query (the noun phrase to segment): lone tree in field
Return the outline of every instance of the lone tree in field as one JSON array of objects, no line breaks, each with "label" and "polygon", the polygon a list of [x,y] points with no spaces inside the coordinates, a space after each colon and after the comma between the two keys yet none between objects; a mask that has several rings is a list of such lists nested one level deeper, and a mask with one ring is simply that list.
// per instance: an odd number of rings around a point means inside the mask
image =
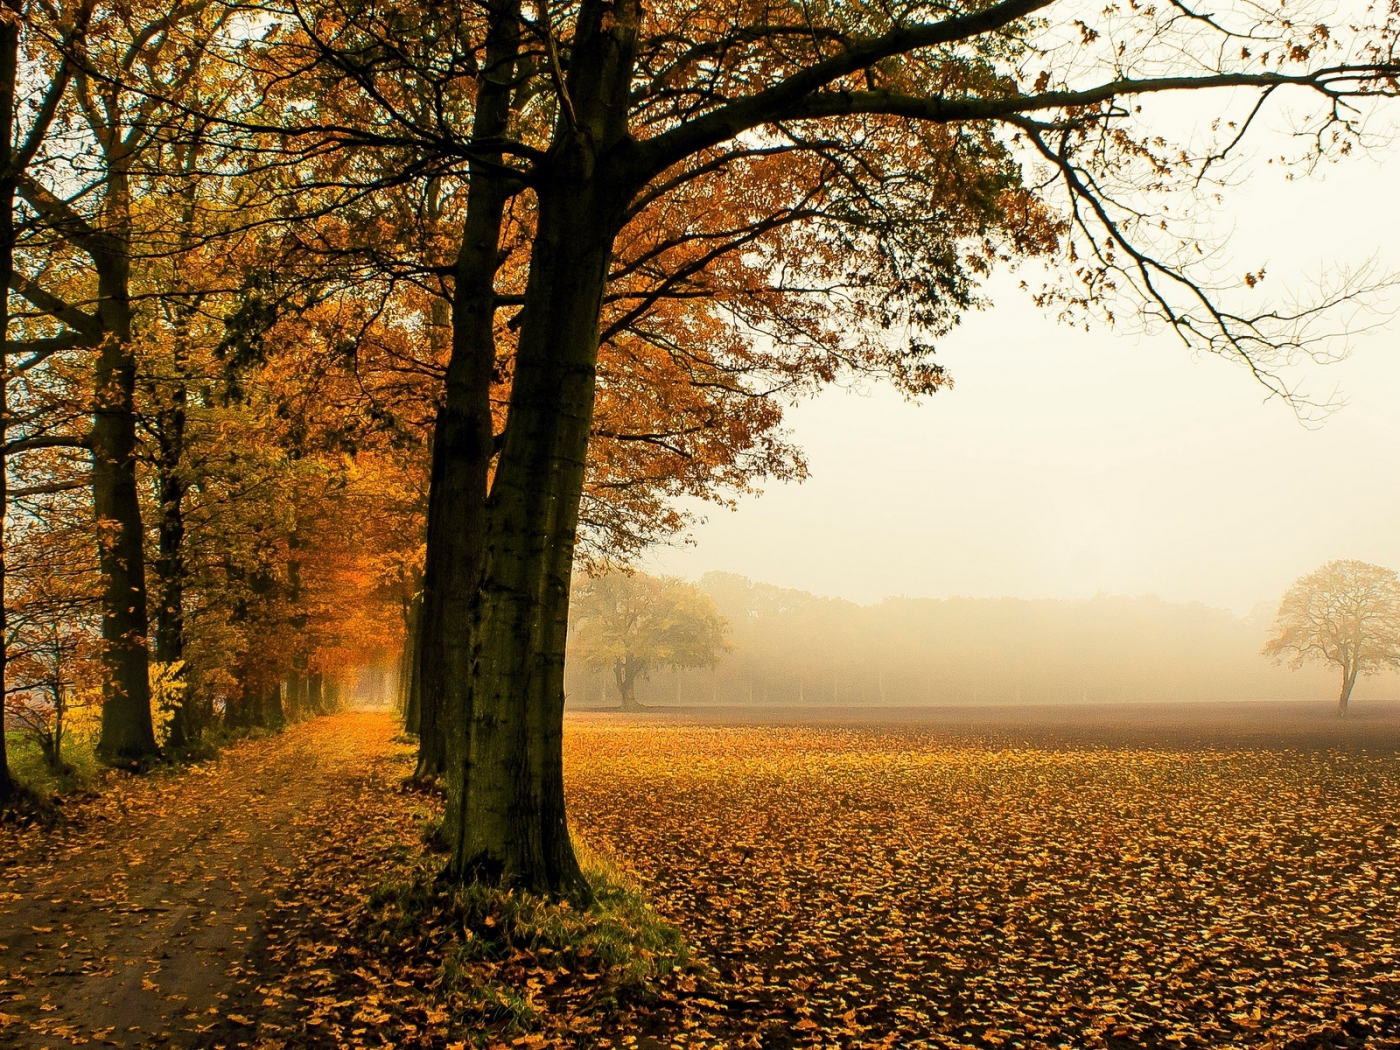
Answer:
[{"label": "lone tree in field", "polygon": [[711,598],[693,585],[674,578],[658,578],[643,574],[612,573],[590,581],[578,596],[573,612],[575,622],[574,653],[590,670],[605,672],[611,669],[620,694],[624,711],[643,710],[635,695],[636,682],[646,679],[653,670],[668,667],[679,669],[712,666],[727,646],[727,625]]},{"label": "lone tree in field", "polygon": [[1345,715],[1357,678],[1390,667],[1400,667],[1400,579],[1393,570],[1355,560],[1335,560],[1297,581],[1281,600],[1272,636],[1262,652],[1280,661],[1286,658],[1294,669],[1308,662],[1324,662],[1338,666],[1342,675],[1338,714]]}]

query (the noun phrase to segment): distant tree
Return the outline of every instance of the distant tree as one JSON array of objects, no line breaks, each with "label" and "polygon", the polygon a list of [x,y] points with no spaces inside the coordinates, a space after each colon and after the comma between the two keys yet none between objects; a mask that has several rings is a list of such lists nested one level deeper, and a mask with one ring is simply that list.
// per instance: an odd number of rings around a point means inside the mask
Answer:
[{"label": "distant tree", "polygon": [[728,646],[728,625],[711,599],[697,587],[680,579],[616,572],[590,580],[578,593],[574,613],[577,625],[574,637],[575,655],[593,671],[612,671],[622,699],[623,711],[643,710],[635,695],[635,684],[660,667],[687,668],[711,666]]},{"label": "distant tree", "polygon": [[1273,635],[1261,651],[1281,662],[1286,658],[1295,669],[1310,661],[1336,664],[1342,675],[1338,714],[1345,715],[1357,678],[1390,667],[1400,667],[1400,579],[1393,570],[1355,560],[1336,560],[1299,579],[1282,598],[1276,618]]}]

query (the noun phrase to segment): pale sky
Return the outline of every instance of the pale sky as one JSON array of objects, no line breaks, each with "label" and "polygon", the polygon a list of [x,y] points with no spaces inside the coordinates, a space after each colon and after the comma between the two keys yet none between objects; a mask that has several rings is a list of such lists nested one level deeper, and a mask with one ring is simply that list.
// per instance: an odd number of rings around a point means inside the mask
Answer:
[{"label": "pale sky", "polygon": [[[1331,558],[1351,557],[1400,568],[1400,318],[1354,339],[1348,361],[1304,370],[1307,388],[1322,396],[1336,390],[1347,403],[1318,428],[1304,428],[1286,404],[1270,401],[1244,369],[1213,358],[1195,358],[1172,337],[1070,329],[1041,314],[1011,279],[996,281],[992,309],[973,315],[938,346],[956,386],[914,406],[884,388],[857,395],[836,389],[789,412],[790,430],[809,458],[811,477],[803,484],[774,484],[732,512],[706,506],[692,546],[658,550],[649,568],[694,578],[711,569],[736,572],[764,582],[870,603],[888,595],[1077,598],[1103,592],[1202,602],[1244,613],[1260,601],[1275,602],[1292,580]],[[1346,161],[1304,181],[1285,182],[1281,169],[1260,166],[1220,213],[1237,273],[1268,264],[1266,286],[1303,288],[1325,266],[1361,264],[1373,256],[1400,272],[1400,149]]]}]

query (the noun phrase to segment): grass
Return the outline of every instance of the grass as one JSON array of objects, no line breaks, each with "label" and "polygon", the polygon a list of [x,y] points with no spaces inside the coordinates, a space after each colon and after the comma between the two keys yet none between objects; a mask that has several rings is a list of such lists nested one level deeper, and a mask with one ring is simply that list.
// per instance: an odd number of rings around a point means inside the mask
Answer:
[{"label": "grass", "polygon": [[[108,767],[95,755],[96,736],[80,733],[66,734],[62,748],[63,771],[59,772],[50,767],[37,740],[27,732],[11,730],[6,736],[7,754],[12,777],[24,792],[27,799],[26,805],[41,816],[54,816],[64,799],[100,791]],[[238,739],[270,735],[272,731],[260,729],[227,731],[215,726],[193,742],[180,749],[170,749],[162,756],[142,765],[143,771],[150,772],[162,768],[174,769],[214,758],[228,744]]]},{"label": "grass", "polygon": [[23,733],[9,732],[6,739],[10,770],[16,781],[40,798],[60,797],[92,790],[100,779],[101,767],[94,753],[93,741],[83,736],[75,735],[64,739],[62,755],[66,768],[61,774],[50,768],[37,741]]},{"label": "grass", "polygon": [[[681,932],[654,912],[636,881],[610,861],[578,845],[579,859],[594,896],[587,908],[515,890],[507,891],[477,884],[454,886],[439,877],[440,859],[425,856],[405,857],[411,866],[380,886],[371,899],[374,933],[382,944],[403,948],[416,941],[416,950],[436,963],[438,995],[460,1025],[475,1030],[474,1021],[512,1032],[534,1029],[547,1013],[558,1014],[550,998],[567,999],[577,1008],[584,987],[588,1013],[608,1013],[653,999],[659,982],[671,975],[700,969]],[[520,979],[523,972],[551,975],[544,988],[539,980]],[[425,828],[425,840],[434,838],[431,826]]]}]

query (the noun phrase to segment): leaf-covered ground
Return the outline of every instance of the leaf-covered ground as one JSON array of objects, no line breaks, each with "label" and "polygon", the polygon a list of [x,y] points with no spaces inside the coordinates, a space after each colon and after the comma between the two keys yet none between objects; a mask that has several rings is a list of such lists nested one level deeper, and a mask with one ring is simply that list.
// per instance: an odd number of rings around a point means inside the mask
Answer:
[{"label": "leaf-covered ground", "polygon": [[729,1021],[718,1039],[678,1032],[682,1045],[1021,1047],[1400,1047],[1400,758],[1394,746],[1306,749],[1293,745],[1230,747],[1057,742],[1054,746],[912,727],[656,725],[596,717],[574,722],[568,750],[572,813],[592,842],[637,870],[663,913],[678,921],[731,984]]},{"label": "leaf-covered ground", "polygon": [[[110,772],[94,797],[69,802],[59,827],[0,827],[0,1047],[53,1047],[90,1044],[132,1047],[249,1045],[261,1027],[292,1029],[314,1004],[289,1002],[271,955],[279,910],[299,901],[308,884],[302,875],[315,847],[332,841],[343,852],[342,831],[380,842],[413,823],[391,791],[399,770],[387,718],[376,715],[346,715],[299,725],[280,735],[233,744],[215,762],[140,778]],[[372,822],[342,823],[372,801]]]},{"label": "leaf-covered ground", "polygon": [[581,836],[634,871],[662,913],[683,928],[711,972],[668,974],[642,999],[606,995],[607,969],[584,953],[567,961],[512,948],[443,968],[442,953],[462,938],[451,910],[429,910],[411,935],[393,926],[384,881],[410,884],[434,863],[422,840],[440,803],[400,787],[409,760],[386,715],[349,714],[296,726],[277,737],[244,742],[202,768],[139,780],[113,776],[101,795],[70,807],[72,822],[56,831],[0,829],[0,1046],[450,1047],[480,1035],[494,1046],[665,1047],[1400,1047],[1400,756],[1394,733],[1371,741],[1318,724],[1326,746],[1307,747],[1308,731],[1270,738],[1257,719],[1248,731],[1103,737],[919,725],[721,725],[599,715],[571,717],[567,736],[569,800]]}]

